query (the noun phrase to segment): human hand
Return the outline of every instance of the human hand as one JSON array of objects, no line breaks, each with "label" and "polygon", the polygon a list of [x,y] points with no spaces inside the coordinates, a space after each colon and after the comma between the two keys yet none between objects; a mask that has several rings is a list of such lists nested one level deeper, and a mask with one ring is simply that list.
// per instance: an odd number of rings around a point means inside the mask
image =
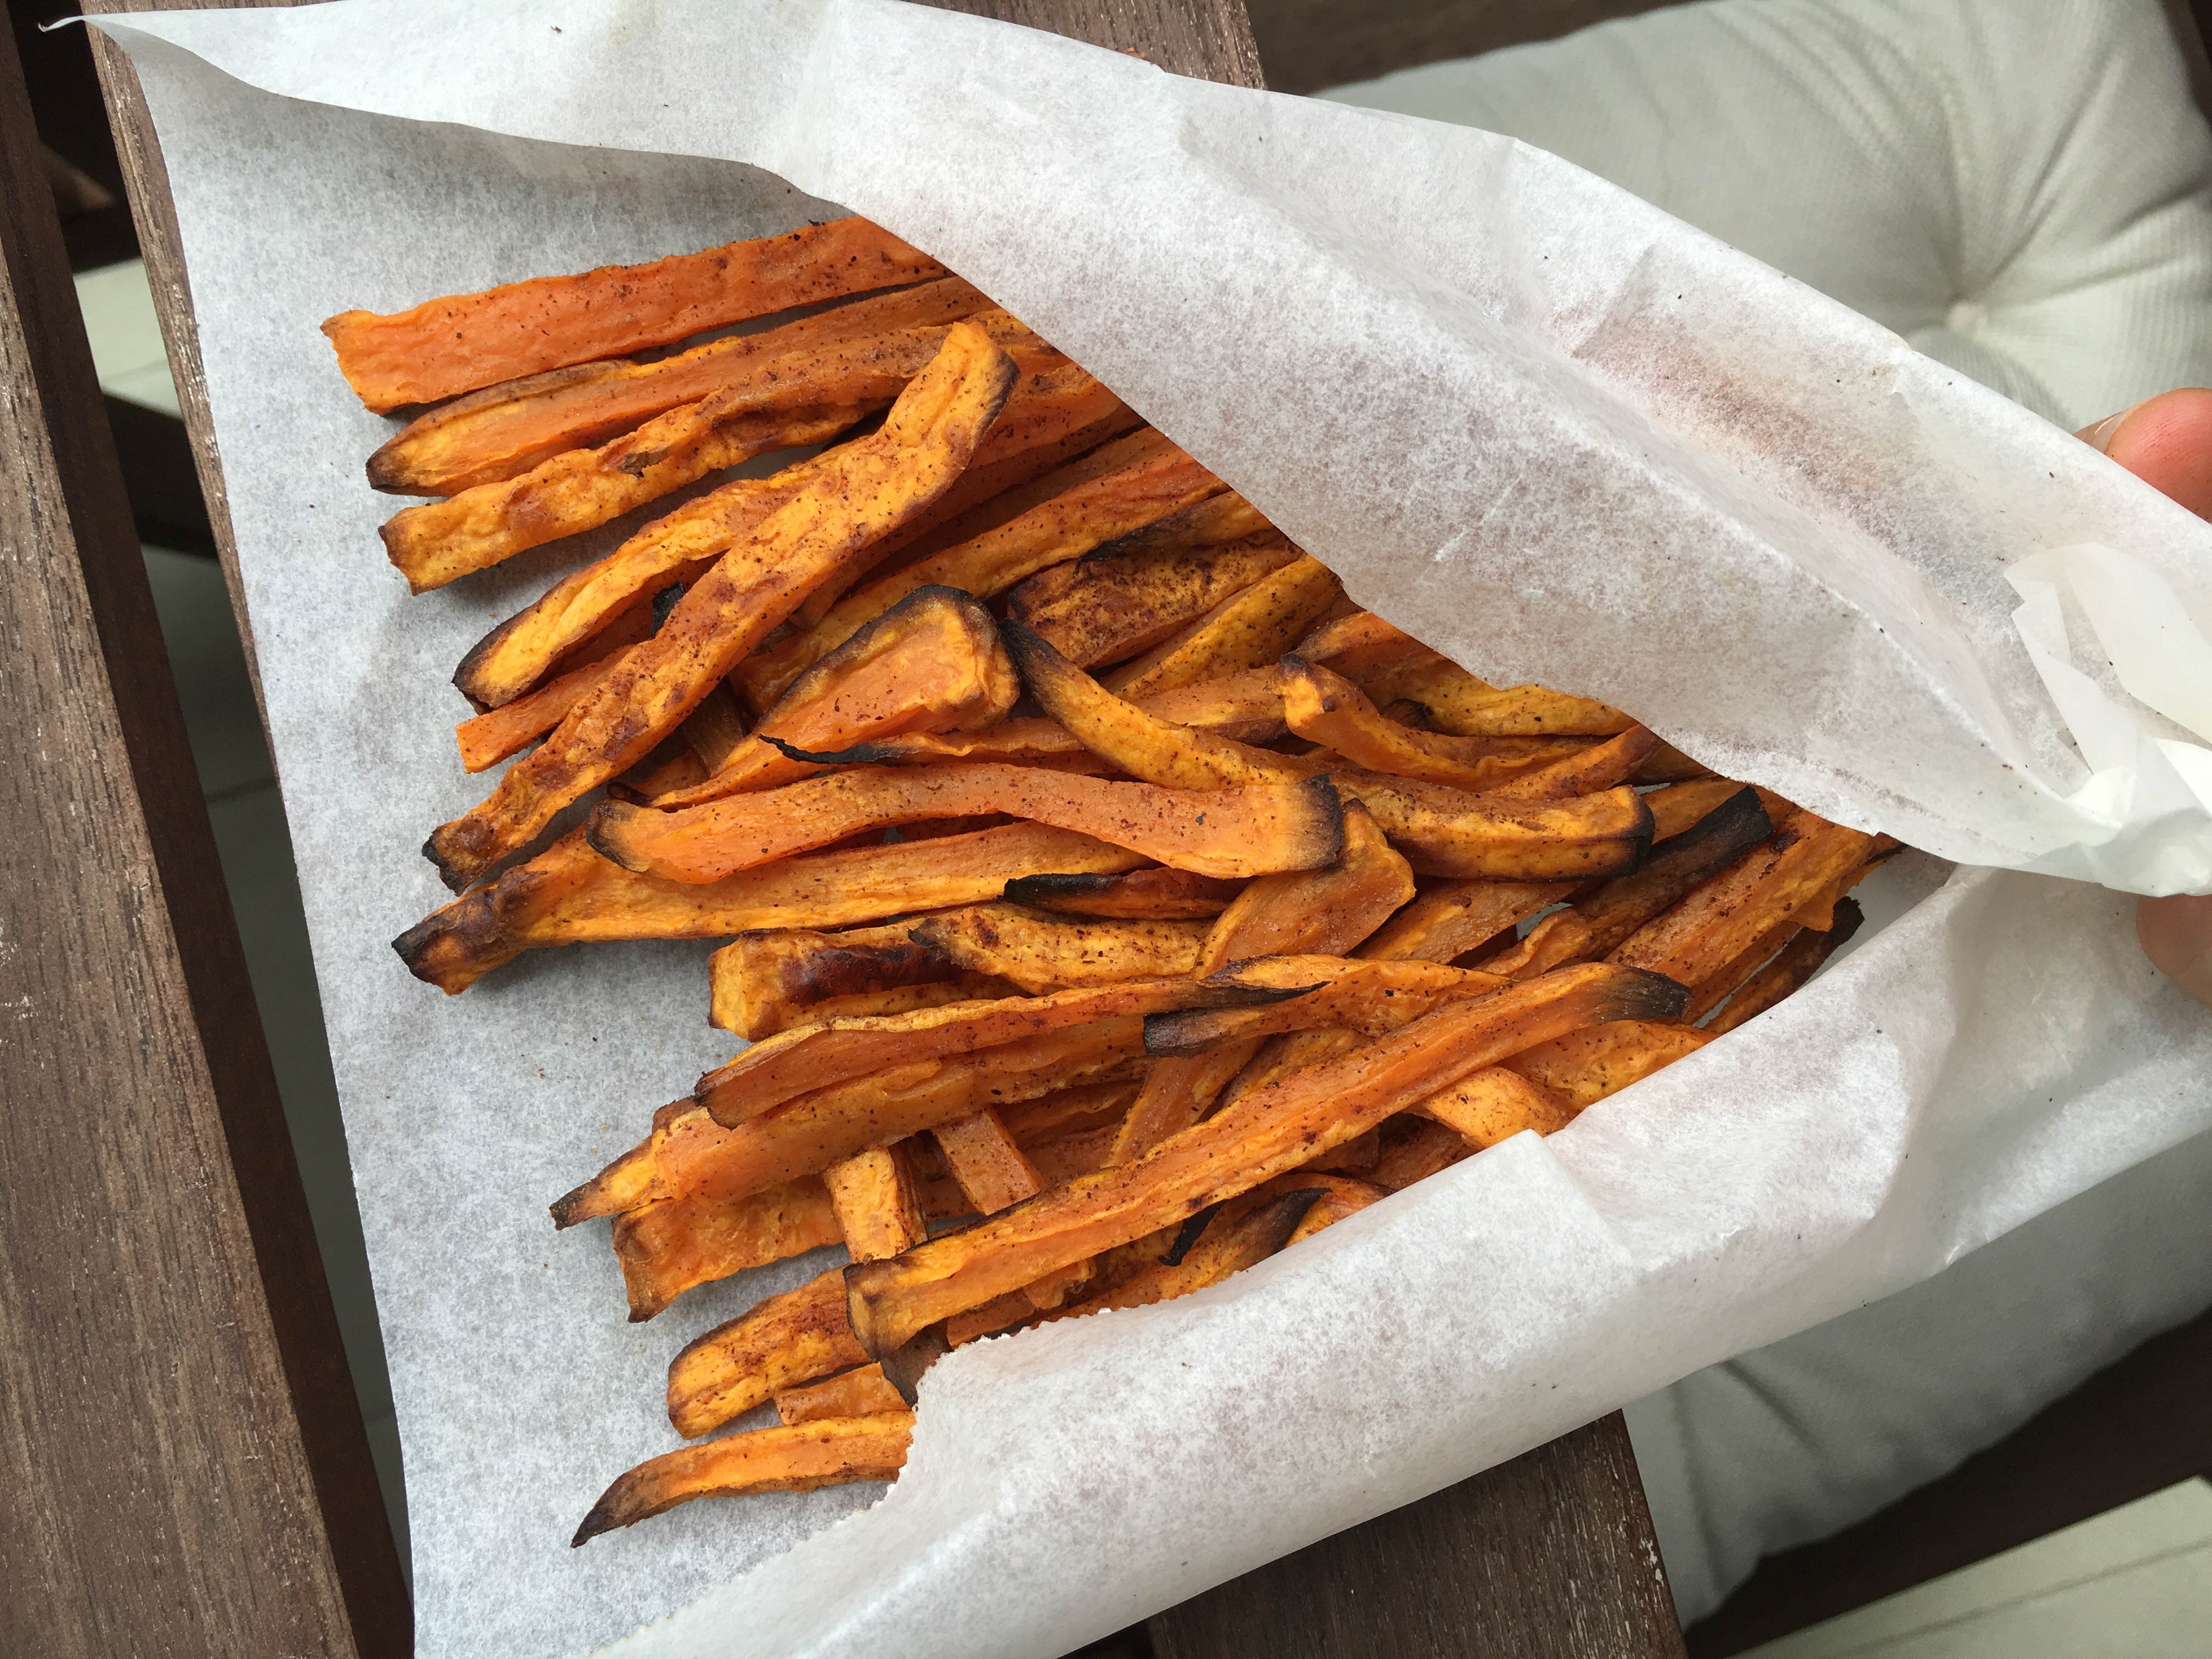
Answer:
[{"label": "human hand", "polygon": [[[2079,435],[2146,482],[2202,517],[2212,520],[2212,389],[2187,389],[2158,395],[2082,431]],[[2212,1008],[2212,896],[2140,899],[2137,912],[2137,936],[2148,959],[2196,998]]]}]

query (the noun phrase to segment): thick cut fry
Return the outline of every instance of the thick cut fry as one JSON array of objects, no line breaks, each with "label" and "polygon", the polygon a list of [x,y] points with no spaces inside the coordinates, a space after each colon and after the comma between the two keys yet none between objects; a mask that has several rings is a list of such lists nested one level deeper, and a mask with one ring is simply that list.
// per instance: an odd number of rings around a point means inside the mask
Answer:
[{"label": "thick cut fry", "polygon": [[742,1123],[803,1094],[882,1073],[1052,1032],[1181,1008],[1250,1006],[1284,1000],[1303,988],[1200,981],[1177,975],[924,1010],[908,1015],[799,1026],[750,1046],[735,1058],[701,1079],[694,1097],[726,1127]]},{"label": "thick cut fry", "polygon": [[1033,994],[1069,988],[1193,973],[1209,931],[1205,921],[1118,921],[1060,915],[1002,902],[956,909],[924,919],[910,930],[911,939],[963,969],[1003,977]]},{"label": "thick cut fry", "polygon": [[1490,792],[1494,800],[1556,801],[1588,795],[1626,783],[1659,743],[1655,735],[1639,726],[1629,731],[1507,782]]},{"label": "thick cut fry", "polygon": [[1263,532],[1224,545],[1133,551],[1126,544],[1144,539],[1148,532],[1031,576],[1012,590],[1006,611],[1080,666],[1115,662],[1153,647],[1228,598],[1301,556],[1279,533]]},{"label": "thick cut fry", "polygon": [[1043,1185],[1036,1170],[1023,1152],[997,1114],[988,1109],[938,1127],[933,1133],[941,1156],[977,1213],[989,1216],[1036,1194]]},{"label": "thick cut fry", "polygon": [[1625,873],[1638,867],[1651,839],[1652,816],[1632,788],[1624,787],[1559,802],[1517,802],[1349,769],[1330,774],[1346,799],[1362,802],[1417,874],[1520,881],[1585,879]]},{"label": "thick cut fry", "polygon": [[840,1241],[840,1224],[822,1182],[809,1177],[756,1193],[728,1204],[678,1200],[661,1200],[624,1210],[616,1217],[611,1240],[623,1278],[631,1322],[650,1320],[687,1289]]},{"label": "thick cut fry", "polygon": [[1395,1030],[1447,1001],[1489,994],[1508,981],[1500,975],[1415,961],[1364,961],[1322,956],[1292,956],[1236,963],[1210,976],[1207,982],[1285,989],[1315,988],[1284,1003],[1255,1009],[1184,1011],[1149,1016],[1146,1024],[1146,1052],[1157,1057],[1195,1054],[1219,1041],[1332,1026],[1376,1036]]},{"label": "thick cut fry", "polygon": [[1800,932],[1800,924],[1791,918],[1781,920],[1764,930],[1728,962],[1692,987],[1691,995],[1680,1018],[1686,1025],[1700,1025],[1784,945]]},{"label": "thick cut fry", "polygon": [[917,586],[935,584],[957,587],[984,599],[994,596],[1042,568],[1078,556],[1121,535],[1224,491],[1219,480],[1155,432],[1146,428],[1107,445],[1073,471],[1089,471],[1103,461],[1115,464],[971,538],[919,558],[854,592],[836,604],[809,633],[777,647],[771,659],[750,669],[744,684],[756,696],[770,692]]},{"label": "thick cut fry", "polygon": [[1414,884],[1407,860],[1390,848],[1370,814],[1357,807],[1345,811],[1344,855],[1333,867],[1301,874],[1271,876],[1250,883],[1213,924],[1197,971],[1211,974],[1234,962],[1261,957],[1315,955],[1345,956],[1413,895]]},{"label": "thick cut fry", "polygon": [[917,1186],[904,1148],[896,1145],[864,1151],[830,1166],[821,1176],[852,1261],[868,1261],[897,1255],[927,1237],[927,1224]]},{"label": "thick cut fry", "polygon": [[625,1473],[600,1496],[572,1538],[572,1548],[608,1531],[630,1525],[695,1498],[814,1490],[826,1486],[896,1480],[910,1443],[915,1416],[902,1408],[877,1415],[811,1420],[800,1425],[764,1428],[661,1455]]},{"label": "thick cut fry", "polygon": [[1686,1026],[1643,1018],[1634,1018],[1593,1025],[1522,1051],[1505,1062],[1510,1069],[1560,1096],[1577,1112],[1654,1073],[1712,1040],[1709,1034]]},{"label": "thick cut fry", "polygon": [[1388,1117],[1485,1066],[1582,1026],[1623,1018],[1670,1018],[1682,1004],[1682,988],[1656,976],[1591,963],[1443,1008],[1338,1061],[1291,1074],[1160,1144],[1137,1161],[1073,1180],[1002,1216],[926,1243],[895,1260],[847,1268],[851,1331],[873,1358],[894,1350],[929,1324],[1254,1187],[1365,1132]]},{"label": "thick cut fry", "polygon": [[1801,929],[1771,960],[1741,985],[1721,1012],[1703,1028],[1715,1037],[1747,1022],[1802,988],[1863,925],[1863,913],[1856,902],[1845,897],[1835,905],[1830,929],[1818,932],[1809,927]]},{"label": "thick cut fry", "polygon": [[647,349],[782,310],[944,275],[936,263],[866,220],[852,217],[637,265],[602,267],[580,275],[534,278],[473,294],[434,298],[398,314],[342,312],[322,325],[349,385],[372,410],[432,401],[545,370]]},{"label": "thick cut fry", "polygon": [[1678,782],[1647,791],[1643,799],[1654,815],[1656,844],[1664,842],[1698,826],[1711,813],[1741,791],[1744,787],[1727,779],[1713,778]]},{"label": "thick cut fry", "polygon": [[1316,559],[1300,558],[1227,598],[1170,638],[1105,677],[1105,684],[1124,697],[1136,698],[1273,662],[1338,600],[1342,592],[1334,574]]},{"label": "thick cut fry", "polygon": [[1200,792],[1115,782],[1042,769],[984,763],[893,769],[864,768],[670,812],[609,801],[594,811],[586,836],[599,853],[631,870],[700,883],[820,847],[859,832],[923,820],[1004,812],[1113,841],[1153,860],[1204,875],[1233,878],[1313,868],[1335,860],[1342,845],[1341,810],[1328,782],[1317,779]]},{"label": "thick cut fry", "polygon": [[1701,983],[1767,929],[1796,919],[1803,911],[1827,902],[1837,881],[1863,866],[1875,839],[1800,810],[1786,821],[1773,839],[1702,884],[1674,908],[1638,930],[1612,954],[1612,960],[1661,972],[1689,986]]},{"label": "thick cut fry", "polygon": [[1576,903],[1576,909],[1591,926],[1590,953],[1600,957],[1609,954],[1640,928],[1689,894],[1692,890],[1772,834],[1772,827],[1754,790],[1739,787],[1687,830],[1658,846],[1641,870],[1605,883]]},{"label": "thick cut fry", "polygon": [[1139,1086],[1134,1080],[1065,1089],[1019,1105],[1010,1105],[1000,1110],[1000,1117],[1024,1150],[1033,1153],[1037,1147],[1071,1133],[1087,1133],[1103,1127],[1110,1127],[1127,1109]]},{"label": "thick cut fry", "polygon": [[1380,705],[1404,697],[1427,708],[1434,730],[1462,737],[1541,736],[1613,736],[1626,731],[1636,723],[1625,714],[1601,703],[1531,685],[1501,690],[1490,686],[1443,658],[1431,653],[1429,657],[1400,660],[1366,674],[1340,670],[1358,679],[1371,699]]},{"label": "thick cut fry", "polygon": [[512,766],[487,802],[435,831],[426,848],[452,885],[465,885],[533,838],[563,805],[641,760],[841,557],[913,515],[956,479],[1005,402],[1015,373],[1012,361],[974,324],[954,324],[937,359],[908,385],[878,433],[840,447],[840,464],[774,514],[692,587],[654,636],[633,648],[622,670],[570,714],[539,748]]},{"label": "thick cut fry", "polygon": [[718,1125],[706,1108],[675,1116],[652,1134],[653,1173],[671,1195],[736,1196],[820,1170],[860,1151],[891,1143],[982,1109],[1037,1097],[1072,1085],[1131,1076],[1142,1062],[1141,1018],[1126,1015],[1000,1044],[969,1054],[898,1065],[877,1075],[817,1090],[730,1128]]},{"label": "thick cut fry", "polygon": [[880,1364],[871,1364],[816,1383],[776,1394],[774,1398],[780,1421],[787,1427],[826,1419],[844,1419],[907,1412],[906,1402],[885,1376]]},{"label": "thick cut fry", "polygon": [[1360,676],[1382,666],[1412,658],[1428,662],[1439,655],[1371,612],[1356,611],[1322,624],[1297,643],[1293,653],[1307,662],[1326,664],[1341,676]]},{"label": "thick cut fry", "polygon": [[1565,882],[1528,883],[1469,880],[1440,884],[1421,893],[1356,950],[1357,956],[1372,960],[1418,960],[1447,963],[1481,946],[1522,921],[1572,896],[1577,884]]},{"label": "thick cut fry", "polygon": [[533,692],[456,725],[455,734],[465,770],[472,775],[487,769],[556,727],[576,705],[595,693],[621,665],[629,647],[618,647],[600,659],[556,677]]},{"label": "thick cut fry", "polygon": [[1155,718],[1175,725],[1196,728],[1248,744],[1265,743],[1281,737],[1286,730],[1281,701],[1273,690],[1271,669],[1249,669],[1218,678],[1200,681],[1135,700],[1136,707]]},{"label": "thick cut fry", "polygon": [[1515,947],[1479,958],[1483,969],[1511,979],[1525,979],[1550,971],[1553,968],[1590,956],[1593,933],[1589,923],[1573,911],[1559,911],[1540,919]]},{"label": "thick cut fry", "polygon": [[414,975],[454,995],[526,949],[618,939],[718,938],[769,927],[836,927],[996,897],[1012,872],[1119,872],[1144,863],[1139,855],[1085,836],[1031,823],[934,839],[829,852],[745,872],[706,885],[632,874],[592,852],[579,828],[536,858],[446,906],[394,940],[394,948]]},{"label": "thick cut fry", "polygon": [[1053,874],[1018,878],[1009,881],[1003,896],[1011,903],[1072,915],[1153,921],[1210,918],[1220,915],[1243,888],[1242,884],[1156,866],[1118,875]]},{"label": "thick cut fry", "polygon": [[760,930],[740,936],[710,958],[710,1022],[753,1042],[769,1036],[807,1017],[801,1012],[812,1006],[866,994],[956,982],[961,971],[939,953],[910,939],[908,927],[902,924],[832,933],[801,929]]},{"label": "thick cut fry", "polygon": [[1541,1135],[1553,1133],[1572,1121],[1576,1110],[1565,1098],[1507,1066],[1488,1067],[1425,1098],[1411,1109],[1449,1127],[1477,1150],[1486,1148],[1526,1129]]},{"label": "thick cut fry", "polygon": [[755,732],[701,783],[655,799],[655,806],[670,809],[772,787],[819,774],[823,765],[793,758],[793,750],[838,750],[911,732],[964,731],[994,726],[1011,710],[1022,689],[988,611],[966,594],[939,586],[918,589],[801,676],[762,719]]},{"label": "thick cut fry", "polygon": [[1580,755],[1587,746],[1587,739],[1456,738],[1414,731],[1386,719],[1358,685],[1329,669],[1293,654],[1281,658],[1273,683],[1283,699],[1286,724],[1299,736],[1330,747],[1354,765],[1375,771],[1476,792],[1493,789],[1506,781]]},{"label": "thick cut fry", "polygon": [[1408,1113],[1389,1119],[1377,1133],[1376,1155],[1363,1177],[1385,1191],[1397,1192],[1472,1156],[1480,1148],[1438,1121]]},{"label": "thick cut fry", "polygon": [[717,340],[674,356],[642,363],[617,359],[584,363],[493,386],[423,414],[378,449],[368,463],[371,487],[399,494],[441,496],[518,476],[558,453],[599,445],[672,409],[757,382],[764,364],[793,353],[915,327],[941,326],[994,307],[980,292],[957,277],[945,277],[902,291],[839,307],[764,331]]},{"label": "thick cut fry", "polygon": [[788,1292],[766,1299],[744,1316],[708,1330],[686,1346],[670,1365],[667,1399],[669,1418],[679,1434],[692,1439],[765,1402],[775,1393],[870,1361],[873,1357],[860,1351],[848,1324],[841,1272],[834,1269]]}]

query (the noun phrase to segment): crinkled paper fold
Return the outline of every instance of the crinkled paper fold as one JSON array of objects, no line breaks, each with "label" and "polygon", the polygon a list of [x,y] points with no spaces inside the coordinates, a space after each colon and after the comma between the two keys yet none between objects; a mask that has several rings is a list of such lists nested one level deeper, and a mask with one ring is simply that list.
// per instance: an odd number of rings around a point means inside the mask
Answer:
[{"label": "crinkled paper fold", "polygon": [[[1836,305],[1555,158],[1484,132],[1192,82],[1043,34],[882,0],[491,0],[469,6],[350,0],[310,9],[106,18],[144,80],[173,186],[259,663],[301,876],[404,1435],[422,1652],[574,1654],[623,1637],[638,1654],[1051,1654],[1509,1455],[1697,1367],[1881,1296],[2212,1121],[2212,1021],[2148,969],[2115,891],[2212,890],[2212,530],[2070,438]],[[452,665],[479,635],[582,556],[557,545],[416,601],[382,559],[361,461],[390,429],[351,399],[316,328],[324,316],[781,230],[848,210],[938,255],[1076,357],[1342,574],[1352,595],[1496,683],[1535,680],[1606,698],[1716,767],[1923,849],[1881,877],[1869,908],[1898,917],[1794,1000],[1541,1140],[1507,1142],[1206,1294],[963,1349],[927,1379],[912,1462],[897,1486],[696,1504],[570,1553],[567,1536],[607,1479],[674,1441],[659,1411],[664,1365],[682,1340],[823,1264],[792,1262],[696,1293],[633,1328],[599,1231],[554,1236],[542,1206],[637,1136],[650,1111],[727,1051],[704,1024],[704,946],[645,945],[536,954],[450,1002],[406,977],[384,944],[443,896],[417,845],[480,792],[453,758]]]}]

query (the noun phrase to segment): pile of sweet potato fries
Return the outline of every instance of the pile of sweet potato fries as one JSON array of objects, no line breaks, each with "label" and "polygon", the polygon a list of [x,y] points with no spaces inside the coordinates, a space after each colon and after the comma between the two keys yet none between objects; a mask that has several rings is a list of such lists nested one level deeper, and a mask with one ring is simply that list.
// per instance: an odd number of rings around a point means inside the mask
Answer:
[{"label": "pile of sweet potato fries", "polygon": [[[982,1335],[1194,1292],[1520,1130],[1544,1132],[1769,1007],[1809,978],[1858,922],[1848,890],[1895,845],[1712,775],[1612,707],[1533,685],[1495,689],[1347,600],[1336,578],[1103,385],[967,283],[872,224],[854,218],[646,264],[539,280],[325,325],[348,380],[373,410],[427,404],[368,463],[377,488],[429,497],[384,526],[388,555],[419,592],[687,489],[678,505],[491,630],[454,675],[477,712],[457,729],[468,771],[516,757],[482,805],[434,831],[424,849],[461,896],[395,942],[410,971],[453,994],[530,948],[605,939],[729,938],[711,960],[711,1018],[751,1045],[657,1113],[638,1146],[552,1206],[560,1227],[609,1216],[634,1321],[744,1269],[842,1242],[851,1261],[696,1338],[672,1362],[666,1404],[678,1433],[696,1439],[773,1401],[781,1422],[669,1452],[617,1479],[580,1525],[576,1542],[695,1498],[895,1478],[908,1448],[915,1377],[936,1354]],[[787,450],[803,455],[769,476],[707,484],[740,462]],[[586,820],[539,848],[563,809],[603,789]]]}]

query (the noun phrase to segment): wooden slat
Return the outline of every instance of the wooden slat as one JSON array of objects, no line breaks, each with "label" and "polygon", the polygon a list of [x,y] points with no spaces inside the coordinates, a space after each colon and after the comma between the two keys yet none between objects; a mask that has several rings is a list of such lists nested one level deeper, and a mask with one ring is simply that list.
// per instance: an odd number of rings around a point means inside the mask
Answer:
[{"label": "wooden slat", "polygon": [[8,668],[0,732],[0,1477],[7,1494],[0,1565],[0,1647],[42,1656],[401,1654],[410,1641],[400,1578],[136,540],[11,40],[0,63],[0,646]]},{"label": "wooden slat", "polygon": [[1617,1413],[1458,1486],[1312,1546],[1157,1616],[1148,1625],[1156,1659],[1679,1659],[1684,1651],[1624,1422]]},{"label": "wooden slat", "polygon": [[[1626,1436],[1616,1416],[1431,1499],[1333,1539],[1211,1593],[1152,1620],[1150,1632],[1164,1659],[1230,1659],[1231,1655],[1472,1653],[1675,1656],[1680,1646]],[[128,61],[103,40],[97,47],[143,248],[225,567],[237,595],[234,551],[174,222],[159,155]],[[1168,70],[1249,86],[1264,84],[1251,32],[1237,0],[946,0],[949,8],[1055,31],[1140,56]],[[1353,1645],[1314,1646],[1310,1632],[1325,1627]],[[125,0],[99,9],[144,9],[149,0]],[[1421,1571],[1407,1571],[1401,1555],[1421,1551]]]},{"label": "wooden slat", "polygon": [[1308,93],[1421,64],[1561,36],[1595,23],[1654,9],[1672,0],[1250,0],[1251,25],[1270,87],[1286,92]]}]

